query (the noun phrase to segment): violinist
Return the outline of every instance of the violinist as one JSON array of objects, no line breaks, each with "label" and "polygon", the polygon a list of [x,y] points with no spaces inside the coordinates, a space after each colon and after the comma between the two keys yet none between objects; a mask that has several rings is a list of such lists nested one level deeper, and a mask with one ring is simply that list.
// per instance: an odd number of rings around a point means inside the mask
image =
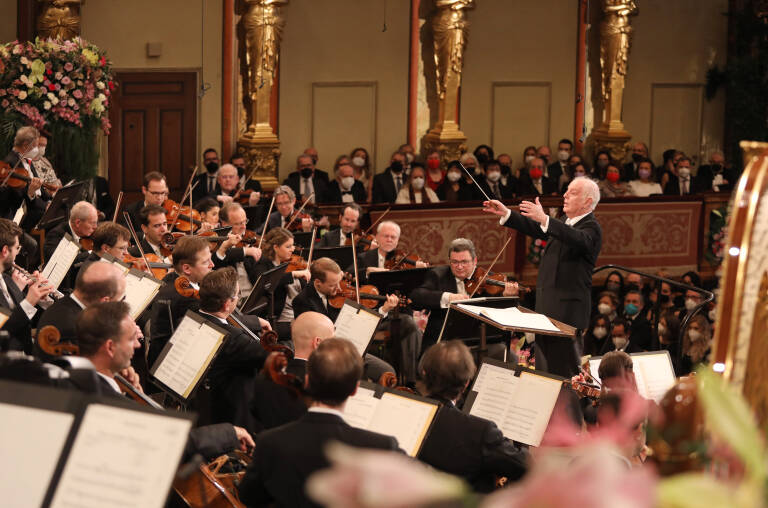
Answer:
[{"label": "violinist", "polygon": [[229,238],[221,243],[216,252],[214,261],[217,266],[233,266],[237,272],[242,297],[247,297],[261,272],[256,265],[262,256],[262,250],[255,246],[236,247],[237,243],[248,233],[246,226],[248,221],[245,210],[239,203],[231,202],[222,207],[219,216],[222,226],[231,228]]},{"label": "violinist", "polygon": [[[262,189],[260,181],[254,177],[246,181],[249,175],[246,166],[246,162],[244,157],[240,153],[232,155],[230,159],[230,163],[237,168],[240,187],[246,191],[251,191],[249,194],[249,206],[254,206],[260,200]],[[253,205],[250,204],[251,196],[252,194],[256,194]]]},{"label": "violinist", "polygon": [[[86,201],[79,201],[73,206],[70,212],[69,220],[58,225],[47,232],[43,248],[45,259],[49,260],[65,234],[69,233],[75,241],[83,244],[82,239],[89,240],[98,225],[98,211],[92,204]],[[86,248],[82,247],[66,276],[58,289],[63,290],[73,288],[77,271],[90,254]]]},{"label": "violinist", "polygon": [[362,211],[359,205],[355,203],[348,203],[343,209],[339,217],[340,228],[337,230],[332,230],[324,234],[316,247],[333,247],[344,246],[351,234],[357,230],[359,225],[359,220]]},{"label": "violinist", "polygon": [[94,231],[91,237],[93,241],[93,251],[88,260],[97,261],[104,254],[108,254],[119,260],[123,260],[126,254],[129,254],[129,250],[131,235],[130,231],[126,227],[110,221],[101,223]]},{"label": "violinist", "polygon": [[15,189],[9,186],[3,186],[0,190],[0,216],[5,218],[12,219],[17,210],[25,200],[29,203],[35,198],[42,185],[42,181],[31,173],[32,169],[32,159],[36,157],[38,153],[37,143],[38,145],[39,132],[36,128],[29,126],[19,128],[15,136],[12,151],[2,160],[9,165],[11,169],[19,169],[21,173],[28,172],[31,179],[25,188]]},{"label": "violinist", "polygon": [[[285,227],[291,220],[295,212],[296,196],[293,190],[288,185],[283,185],[275,189],[274,194],[275,205],[276,211],[271,213],[267,220],[266,233],[272,229],[278,227]],[[312,225],[312,219],[308,218],[298,218],[293,222],[298,222],[301,226],[301,230],[305,232],[311,231]],[[263,225],[256,229],[261,232]]]},{"label": "violinist", "polygon": [[[136,228],[140,223],[140,213],[143,208],[151,205],[162,206],[165,201],[168,197],[169,191],[165,175],[155,170],[144,175],[144,181],[141,190],[144,198],[123,208],[129,215],[131,219],[133,227]],[[124,220],[122,214],[120,214],[120,222]]]},{"label": "violinist", "polygon": [[[427,309],[431,312],[424,334],[424,350],[436,342],[445,319],[446,311],[452,301],[467,299],[469,295],[465,287],[465,281],[474,275],[477,265],[477,257],[475,247],[471,240],[463,238],[457,238],[449,244],[449,266],[440,266],[432,268],[427,274],[423,285],[412,292],[411,296],[415,307]],[[504,297],[517,295],[518,289],[517,282],[506,282],[503,293]],[[479,289],[477,296],[483,295]]]},{"label": "violinist", "polygon": [[50,162],[43,156],[47,145],[47,140],[44,135],[39,135],[34,146],[24,157],[31,179],[27,187],[27,191],[24,195],[26,208],[26,212],[20,224],[23,230],[28,231],[32,230],[42,218],[56,191],[61,185],[57,178]]},{"label": "violinist", "polygon": [[[170,263],[167,257],[168,253],[162,246],[162,238],[168,231],[168,225],[166,217],[166,211],[162,206],[156,205],[150,205],[143,208],[139,215],[139,221],[143,235],[140,241],[142,249],[145,254],[156,254],[164,263]],[[141,257],[141,252],[135,244],[129,249],[129,253],[135,257]]]},{"label": "violinist", "polygon": [[202,224],[199,232],[204,232],[213,229],[218,228],[220,221],[219,217],[221,205],[212,198],[207,197],[195,204],[195,208],[200,215],[200,220]]},{"label": "violinist", "polygon": [[[219,170],[217,176],[217,184],[214,197],[220,202],[222,206],[232,202],[235,195],[239,187],[239,180],[237,168],[231,164],[223,164]],[[259,203],[260,193],[256,192],[252,192],[249,197],[248,206],[254,206]]]}]

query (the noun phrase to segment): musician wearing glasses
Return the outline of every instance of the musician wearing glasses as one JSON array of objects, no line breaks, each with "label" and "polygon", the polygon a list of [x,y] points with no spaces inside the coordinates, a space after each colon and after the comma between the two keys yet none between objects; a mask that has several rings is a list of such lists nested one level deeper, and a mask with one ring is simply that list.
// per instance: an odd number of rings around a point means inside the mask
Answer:
[{"label": "musician wearing glasses", "polygon": [[[267,232],[276,227],[285,227],[290,223],[293,216],[297,211],[295,208],[296,200],[296,196],[293,190],[288,185],[283,185],[275,189],[274,194],[274,211],[268,216],[266,231]],[[294,222],[300,223],[302,231],[307,232],[311,231],[312,225],[312,220],[307,218],[299,219],[297,218]],[[260,234],[264,226],[262,225],[257,230]]]},{"label": "musician wearing glasses", "polygon": [[[140,213],[143,208],[151,205],[162,206],[165,201],[168,197],[169,191],[167,184],[165,175],[159,172],[154,171],[144,174],[144,183],[141,189],[143,195],[143,199],[125,206],[124,209],[129,214],[133,227],[138,229],[140,222]],[[124,224],[124,219],[121,213],[119,218],[120,224]]]},{"label": "musician wearing glasses", "polygon": [[[470,296],[465,284],[475,273],[477,266],[477,258],[475,246],[471,240],[463,238],[456,238],[449,244],[449,266],[438,266],[431,269],[425,276],[424,284],[412,292],[411,296],[414,307],[428,309],[430,313],[423,340],[423,350],[427,349],[436,342],[441,330],[447,310],[451,302],[468,299]],[[516,282],[506,282],[502,296],[516,296],[518,292],[518,286]],[[485,296],[481,289],[474,296]]]}]

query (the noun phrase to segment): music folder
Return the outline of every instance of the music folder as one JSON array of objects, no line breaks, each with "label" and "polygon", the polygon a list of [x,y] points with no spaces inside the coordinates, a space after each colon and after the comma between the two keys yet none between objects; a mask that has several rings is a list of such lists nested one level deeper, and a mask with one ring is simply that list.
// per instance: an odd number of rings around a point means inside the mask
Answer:
[{"label": "music folder", "polygon": [[253,314],[267,307],[270,302],[270,296],[279,283],[289,263],[284,263],[262,273],[261,273],[248,296],[240,306],[239,311],[243,314]]},{"label": "music folder", "polygon": [[[633,362],[633,371],[638,391],[641,396],[658,403],[675,383],[677,379],[675,375],[670,355],[667,350],[633,353],[629,355]],[[599,384],[600,382],[598,371],[602,356],[589,358],[590,373]]]},{"label": "music folder", "polygon": [[80,251],[80,244],[74,240],[70,233],[65,233],[63,237],[47,262],[42,272],[43,277],[49,280],[50,285],[54,288],[57,289],[67,274],[77,256]]},{"label": "music folder", "polygon": [[318,247],[316,246],[313,252],[313,259],[318,259],[322,257],[326,257],[333,260],[343,269],[353,264],[353,260],[352,245],[348,246],[326,247]]},{"label": "music folder", "polygon": [[125,297],[124,301],[129,304],[132,319],[136,320],[144,311],[156,296],[164,282],[159,280],[147,272],[131,268],[125,274],[126,282]]},{"label": "music folder", "polygon": [[[476,339],[479,335],[479,323],[475,316],[481,315],[479,313],[469,312],[458,312],[454,302],[446,309],[446,313],[441,331],[437,341],[456,339]],[[482,307],[489,309],[491,308],[500,309],[518,306],[519,298],[515,296],[507,297],[481,297],[464,300],[463,302]],[[488,325],[492,327],[488,331],[489,337],[497,337],[503,335],[503,329]]]},{"label": "music folder", "polygon": [[423,285],[426,274],[431,268],[412,268],[408,269],[384,271],[378,272],[371,272],[368,276],[369,283],[377,287],[381,294],[391,294],[397,292],[403,295],[410,295],[414,289]]},{"label": "music folder", "polygon": [[462,409],[466,413],[493,421],[508,439],[532,446],[539,446],[550,419],[563,384],[563,378],[554,375],[491,359],[484,357]]},{"label": "music folder", "polygon": [[0,475],[0,489],[3,493],[3,505],[17,508],[36,507],[96,506],[109,508],[129,505],[160,508],[164,505],[193,422],[193,415],[187,413],[158,411],[118,397],[98,397],[77,392],[22,383],[0,381],[0,451],[4,466]]},{"label": "music folder", "polygon": [[153,382],[166,392],[182,402],[188,401],[194,394],[221,348],[227,334],[225,329],[212,323],[193,311],[188,311],[177,327],[150,370]]},{"label": "music folder", "polygon": [[417,456],[428,434],[440,405],[437,401],[402,391],[388,388],[365,381],[361,381],[356,393],[347,399],[344,411],[344,419],[351,426],[395,437],[400,448],[413,458]]},{"label": "music folder", "polygon": [[341,309],[334,324],[336,337],[346,339],[353,343],[362,357],[374,335],[382,317],[379,313],[364,306],[352,300],[347,299]]},{"label": "music folder", "polygon": [[48,230],[68,218],[70,210],[75,203],[84,199],[87,192],[87,182],[78,182],[63,187],[57,191],[35,228]]}]

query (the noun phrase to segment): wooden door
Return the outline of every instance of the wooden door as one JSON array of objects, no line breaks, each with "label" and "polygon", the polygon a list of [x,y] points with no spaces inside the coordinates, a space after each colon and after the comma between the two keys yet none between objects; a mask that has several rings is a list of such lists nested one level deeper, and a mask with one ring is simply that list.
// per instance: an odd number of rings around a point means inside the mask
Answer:
[{"label": "wooden door", "polygon": [[112,130],[109,140],[109,184],[111,193],[115,199],[121,190],[125,193],[124,204],[128,204],[140,199],[144,173],[154,171],[165,173],[172,197],[178,199],[183,191],[194,168],[197,150],[196,141],[196,92],[197,80],[195,72],[117,72],[118,87],[113,97],[113,106],[110,111]]}]

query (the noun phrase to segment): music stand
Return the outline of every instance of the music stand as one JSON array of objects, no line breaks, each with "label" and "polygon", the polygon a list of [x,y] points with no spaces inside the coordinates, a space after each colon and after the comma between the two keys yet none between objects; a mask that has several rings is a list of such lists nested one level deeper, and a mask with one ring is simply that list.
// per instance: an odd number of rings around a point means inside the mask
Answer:
[{"label": "music stand", "polygon": [[397,292],[403,295],[410,295],[413,290],[423,285],[426,273],[432,268],[415,268],[411,269],[397,270],[377,272],[371,272],[368,276],[369,283],[377,287],[381,294],[389,294]]},{"label": "music stand", "polygon": [[312,240],[312,232],[293,232],[294,240],[295,245],[308,249]]},{"label": "music stand", "polygon": [[269,305],[269,317],[273,317],[274,311],[274,290],[278,285],[286,270],[288,263],[284,263],[262,273],[257,280],[248,296],[239,309],[242,314],[252,314],[261,310]]},{"label": "music stand", "polygon": [[47,230],[65,220],[69,217],[69,212],[74,204],[83,199],[86,189],[86,182],[77,182],[58,190],[35,228]]},{"label": "music stand", "polygon": [[353,257],[352,246],[343,246],[339,247],[315,247],[313,254],[313,259],[318,259],[322,257],[326,257],[335,261],[343,269],[353,264]]}]

